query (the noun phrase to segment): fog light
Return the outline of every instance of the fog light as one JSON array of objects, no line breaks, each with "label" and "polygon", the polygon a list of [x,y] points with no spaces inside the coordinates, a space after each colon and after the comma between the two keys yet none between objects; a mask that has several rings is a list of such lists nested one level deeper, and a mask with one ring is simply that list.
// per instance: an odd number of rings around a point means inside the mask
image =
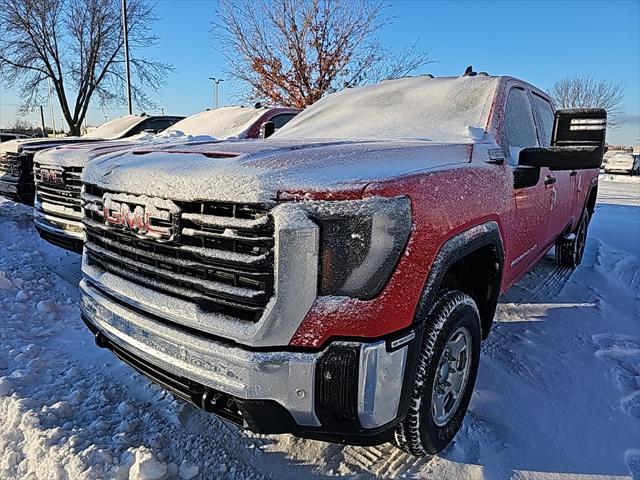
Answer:
[{"label": "fog light", "polygon": [[327,352],[323,354],[316,367],[316,413],[321,423],[326,426],[344,423],[352,424],[358,421],[357,407],[358,393],[359,349],[355,347],[343,346],[331,346]]}]

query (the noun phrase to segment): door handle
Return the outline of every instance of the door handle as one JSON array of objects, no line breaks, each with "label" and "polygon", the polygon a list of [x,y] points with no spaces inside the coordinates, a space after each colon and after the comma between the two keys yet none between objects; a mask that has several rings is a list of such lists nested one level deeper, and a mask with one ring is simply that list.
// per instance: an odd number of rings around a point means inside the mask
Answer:
[{"label": "door handle", "polygon": [[578,172],[574,170],[575,171],[571,171],[569,175],[570,175],[570,177],[576,176]]},{"label": "door handle", "polygon": [[544,183],[546,185],[550,185],[555,184],[557,180],[556,177],[549,175],[548,174],[545,178]]}]

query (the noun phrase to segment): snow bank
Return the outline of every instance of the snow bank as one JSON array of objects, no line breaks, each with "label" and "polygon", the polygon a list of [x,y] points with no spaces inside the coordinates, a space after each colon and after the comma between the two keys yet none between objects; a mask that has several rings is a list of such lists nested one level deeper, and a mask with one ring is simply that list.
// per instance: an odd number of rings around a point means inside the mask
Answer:
[{"label": "snow bank", "polygon": [[498,78],[485,76],[438,78],[419,76],[385,81],[378,84],[345,90],[326,96],[304,111],[271,137],[275,139],[312,139],[325,138],[344,139],[425,140],[447,143],[467,143],[477,139],[477,132],[485,129],[494,95],[499,82]]}]

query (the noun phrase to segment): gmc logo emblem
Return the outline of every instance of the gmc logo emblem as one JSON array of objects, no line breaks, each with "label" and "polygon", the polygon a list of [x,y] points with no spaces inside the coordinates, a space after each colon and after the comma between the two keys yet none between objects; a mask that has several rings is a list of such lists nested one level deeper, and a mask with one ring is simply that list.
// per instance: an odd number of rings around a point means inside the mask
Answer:
[{"label": "gmc logo emblem", "polygon": [[50,169],[40,168],[40,174],[41,180],[45,182],[56,183],[63,183],[63,178],[62,171],[54,169]]},{"label": "gmc logo emblem", "polygon": [[173,228],[156,225],[155,226],[152,219],[161,220],[171,220],[171,213],[167,211],[161,211],[153,215],[144,206],[137,205],[132,208],[129,204],[122,202],[116,202],[112,200],[104,201],[103,212],[106,224],[120,227],[126,230],[130,230],[139,235],[143,235],[167,241],[173,239]]}]

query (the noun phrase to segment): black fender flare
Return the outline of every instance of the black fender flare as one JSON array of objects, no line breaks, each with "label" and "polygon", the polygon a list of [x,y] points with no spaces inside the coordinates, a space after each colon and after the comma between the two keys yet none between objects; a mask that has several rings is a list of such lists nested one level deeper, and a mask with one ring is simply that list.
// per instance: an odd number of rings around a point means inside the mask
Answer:
[{"label": "black fender flare", "polygon": [[481,312],[483,339],[487,336],[494,316],[499,296],[504,264],[504,250],[502,237],[498,223],[492,220],[474,226],[459,233],[447,240],[439,249],[427,278],[414,315],[414,324],[419,322],[426,317],[437,294],[447,271],[453,264],[482,247],[491,246],[495,249],[496,257],[495,271],[490,293],[487,299],[488,308],[483,309],[478,306]]}]

